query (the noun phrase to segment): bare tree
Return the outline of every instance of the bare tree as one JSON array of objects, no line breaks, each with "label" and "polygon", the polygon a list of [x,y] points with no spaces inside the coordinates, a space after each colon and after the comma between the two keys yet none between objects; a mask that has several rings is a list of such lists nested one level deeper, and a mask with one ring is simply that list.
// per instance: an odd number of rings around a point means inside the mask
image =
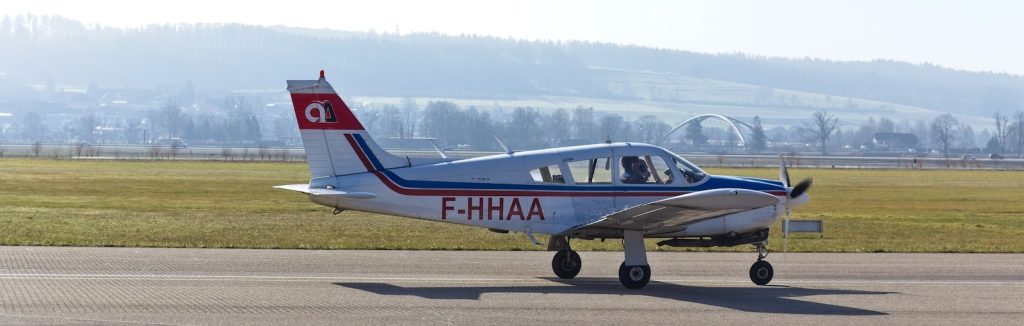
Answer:
[{"label": "bare tree", "polygon": [[179,153],[181,148],[180,143],[176,142],[172,142],[170,149],[170,154],[172,158],[176,158]]},{"label": "bare tree", "polygon": [[35,157],[39,157],[42,151],[42,145],[40,141],[35,141],[32,146],[31,149]]},{"label": "bare tree", "polygon": [[1019,157],[1024,157],[1024,152],[1022,152],[1022,148],[1024,148],[1024,110],[1018,110],[1015,115],[1016,134],[1017,146],[1016,151]]},{"label": "bare tree", "polygon": [[543,121],[544,129],[549,135],[551,144],[560,144],[570,137],[570,116],[567,110],[560,108],[553,112]]},{"label": "bare tree", "polygon": [[[81,117],[78,122],[77,131],[78,137],[81,142],[93,142],[95,128],[99,124],[98,120],[94,114],[89,114]],[[79,156],[81,155],[79,150],[79,153],[75,153]]]},{"label": "bare tree", "polygon": [[602,116],[599,120],[598,127],[602,136],[605,141],[611,140],[612,141],[624,141],[628,139],[628,135],[624,135],[625,120],[621,115],[615,114],[609,114]]},{"label": "bare tree", "polygon": [[185,119],[180,106],[175,98],[170,98],[161,108],[160,115],[164,130],[168,138],[179,137],[182,127],[184,119]]},{"label": "bare tree", "polygon": [[945,159],[949,157],[948,152],[949,145],[957,138],[957,127],[959,124],[958,120],[950,114],[946,113],[935,118],[931,124],[932,138],[935,143],[942,146]]},{"label": "bare tree", "polygon": [[533,148],[546,146],[545,142],[544,131],[540,124],[542,117],[541,113],[537,109],[530,107],[517,107],[513,112],[512,119],[509,121],[508,130],[516,130],[521,134],[514,138],[508,140],[508,146],[524,148]]},{"label": "bare tree", "polygon": [[665,134],[671,127],[656,116],[652,115],[642,115],[635,122],[637,136],[639,140],[647,143],[656,144],[656,145],[661,143]]},{"label": "bare tree", "polygon": [[403,112],[398,107],[391,105],[385,105],[382,110],[383,130],[384,134],[390,137],[398,137],[403,139],[407,137],[406,133],[405,120],[403,117]]},{"label": "bare tree", "polygon": [[1006,155],[1005,154],[1006,139],[1009,131],[1007,125],[1009,118],[1003,115],[999,112],[996,112],[994,116],[995,121],[996,125],[996,132],[995,137],[997,141],[1000,154]]},{"label": "bare tree", "polygon": [[222,150],[222,155],[225,160],[229,160],[232,159],[233,153],[232,154],[232,149],[228,147],[223,147]]},{"label": "bare tree", "polygon": [[966,124],[961,124],[959,127],[959,133],[957,137],[957,142],[961,148],[963,148],[966,150],[973,150],[977,148],[976,139],[974,132],[972,127]]},{"label": "bare tree", "polygon": [[422,123],[421,134],[424,136],[438,138],[444,146],[448,144],[446,143],[448,133],[453,129],[453,121],[452,117],[457,114],[458,108],[452,101],[430,101],[424,110],[424,115]]},{"label": "bare tree", "polygon": [[74,150],[74,155],[80,157],[82,156],[84,149],[85,151],[86,143],[84,142],[78,142],[75,147]]},{"label": "bare tree", "polygon": [[815,139],[820,141],[822,153],[823,155],[827,155],[827,142],[838,127],[839,122],[837,117],[827,111],[816,111],[812,116],[812,125],[808,128],[810,128]]},{"label": "bare tree", "polygon": [[577,139],[584,139],[590,141],[594,141],[596,132],[597,130],[594,117],[594,111],[593,107],[585,108],[582,106],[578,106],[577,108],[573,109],[571,121],[571,126],[573,131],[573,136]]},{"label": "bare tree", "polygon": [[258,149],[258,154],[259,156],[261,161],[263,161],[267,160],[270,152],[268,147],[264,144],[261,143]]},{"label": "bare tree", "polygon": [[762,122],[759,116],[755,115],[753,119],[752,126],[752,137],[751,142],[745,144],[749,150],[755,153],[759,153],[766,148],[767,138],[763,127]]},{"label": "bare tree", "polygon": [[399,135],[402,138],[411,138],[415,133],[420,110],[415,100],[411,98],[403,98],[402,101],[401,125],[402,129]]}]

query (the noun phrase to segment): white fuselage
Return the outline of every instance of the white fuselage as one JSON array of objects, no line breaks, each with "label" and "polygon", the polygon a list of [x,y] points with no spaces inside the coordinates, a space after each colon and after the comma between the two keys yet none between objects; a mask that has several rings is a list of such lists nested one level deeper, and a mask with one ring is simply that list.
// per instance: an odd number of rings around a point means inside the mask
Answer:
[{"label": "white fuselage", "polygon": [[[310,187],[328,187],[375,194],[375,198],[358,198],[309,196],[318,204],[336,208],[362,211],[497,229],[544,234],[565,234],[576,228],[596,221],[609,214],[628,208],[696,191],[726,187],[747,188],[751,185],[763,187],[766,192],[785,198],[785,191],[763,180],[710,176],[700,183],[635,186],[620,183],[617,179],[609,184],[597,185],[581,185],[573,181],[569,172],[563,184],[540,183],[531,178],[530,170],[539,167],[562,164],[563,171],[569,170],[563,162],[579,159],[648,153],[659,148],[640,144],[600,144],[594,145],[495,155],[471,159],[380,169],[372,150],[364,145],[353,149],[371,172],[312,179]],[[700,220],[671,233],[651,234],[656,237],[711,236],[734,233],[746,233],[768,228],[784,210],[780,201],[778,205]],[[612,175],[619,175],[619,166],[606,167]]]}]

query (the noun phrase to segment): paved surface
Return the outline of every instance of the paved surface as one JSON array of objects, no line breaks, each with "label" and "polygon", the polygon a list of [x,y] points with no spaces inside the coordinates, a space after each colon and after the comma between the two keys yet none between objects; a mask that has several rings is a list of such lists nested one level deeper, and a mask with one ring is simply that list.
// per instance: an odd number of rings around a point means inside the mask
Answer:
[{"label": "paved surface", "polygon": [[615,277],[622,253],[583,252],[584,271],[572,282],[552,279],[549,252],[335,251],[94,248],[0,247],[0,324],[555,324],[754,324],[958,324],[1019,325],[1024,319],[1024,255],[994,254],[772,254],[769,258],[777,268],[773,286],[756,287],[746,277],[755,253],[651,253],[653,282],[641,291],[622,288]]}]

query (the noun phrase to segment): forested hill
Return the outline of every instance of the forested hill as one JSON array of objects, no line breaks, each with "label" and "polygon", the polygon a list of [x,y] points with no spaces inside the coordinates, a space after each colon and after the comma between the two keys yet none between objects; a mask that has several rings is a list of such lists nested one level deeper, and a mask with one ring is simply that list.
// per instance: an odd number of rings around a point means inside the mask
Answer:
[{"label": "forested hill", "polygon": [[[627,99],[637,95],[628,91],[636,85],[615,81],[614,72],[651,72],[757,85],[769,89],[776,88],[874,100],[976,115],[997,111],[1009,112],[1024,105],[1024,76],[958,71],[931,65],[916,65],[891,61],[841,62],[810,59],[769,58],[736,54],[721,55],[608,44],[573,42],[535,42],[486,37],[427,34],[399,35],[240,25],[155,25],[142,28],[124,29],[85,25],[76,21],[50,16],[10,16],[0,21],[0,76],[6,85],[30,83],[80,84],[97,83],[103,86],[144,88],[192,81],[198,88],[221,90],[282,88],[284,79],[313,78],[319,69],[326,69],[333,82],[352,94],[375,96],[523,98],[551,95]],[[649,90],[653,100],[679,101],[687,94],[667,94]]]}]

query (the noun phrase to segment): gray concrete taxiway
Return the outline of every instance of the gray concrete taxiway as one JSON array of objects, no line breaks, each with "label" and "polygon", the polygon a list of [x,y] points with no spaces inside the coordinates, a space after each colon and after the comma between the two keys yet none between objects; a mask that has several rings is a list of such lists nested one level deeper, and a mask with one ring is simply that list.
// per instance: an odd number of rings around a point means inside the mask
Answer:
[{"label": "gray concrete taxiway", "polygon": [[650,253],[653,281],[641,291],[622,288],[615,275],[623,254],[616,252],[582,252],[583,272],[574,280],[555,279],[550,269],[551,252],[342,251],[280,250],[0,247],[0,324],[563,324],[655,325],[666,324],[974,324],[1007,325],[1024,323],[1024,254],[771,254],[768,258],[775,266],[775,279],[770,286],[754,286],[746,276],[756,253]]}]

